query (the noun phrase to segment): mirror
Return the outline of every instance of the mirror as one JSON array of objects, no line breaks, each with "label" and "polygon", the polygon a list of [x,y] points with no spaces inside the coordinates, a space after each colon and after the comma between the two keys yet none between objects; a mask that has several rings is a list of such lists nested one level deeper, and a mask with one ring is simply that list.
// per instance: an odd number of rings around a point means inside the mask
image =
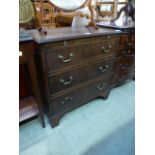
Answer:
[{"label": "mirror", "polygon": [[49,0],[50,3],[56,7],[62,10],[67,11],[73,11],[78,9],[82,7],[86,4],[88,0],[75,0],[77,1],[73,0]]}]

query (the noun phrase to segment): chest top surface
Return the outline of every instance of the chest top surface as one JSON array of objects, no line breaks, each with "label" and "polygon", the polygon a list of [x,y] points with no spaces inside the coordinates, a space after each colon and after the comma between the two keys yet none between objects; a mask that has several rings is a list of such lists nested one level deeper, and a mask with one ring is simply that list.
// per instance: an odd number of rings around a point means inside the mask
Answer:
[{"label": "chest top surface", "polygon": [[59,41],[75,39],[86,38],[98,36],[109,35],[114,34],[118,34],[122,32],[118,30],[114,30],[106,28],[100,28],[96,29],[93,27],[86,27],[76,28],[66,27],[64,28],[59,28],[47,29],[47,35],[42,34],[37,30],[29,30],[28,33],[33,37],[34,41],[40,44],[44,43],[55,42]]}]

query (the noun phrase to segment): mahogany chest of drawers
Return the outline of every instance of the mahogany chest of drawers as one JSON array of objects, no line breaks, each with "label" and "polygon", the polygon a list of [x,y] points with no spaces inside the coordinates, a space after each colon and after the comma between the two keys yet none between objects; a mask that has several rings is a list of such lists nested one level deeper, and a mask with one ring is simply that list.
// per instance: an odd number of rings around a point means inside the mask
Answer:
[{"label": "mahogany chest of drawers", "polygon": [[130,31],[126,32],[125,34],[125,32],[120,35],[120,38],[118,48],[115,57],[115,61],[113,71],[113,77],[112,81],[111,86],[114,87],[123,83],[130,79],[134,79],[135,75],[135,37],[134,32]]},{"label": "mahogany chest of drawers", "polygon": [[[98,97],[107,98],[110,92],[110,88],[116,84],[117,84],[117,76],[124,71],[124,72],[127,70],[123,70],[125,60],[120,58],[122,57],[121,50],[126,49],[126,47],[121,47],[123,43],[122,37],[120,32],[113,30],[100,28],[97,30],[91,27],[87,28],[76,29],[66,28],[60,28],[47,31],[47,36],[43,35],[36,31],[30,31],[30,33],[34,38],[35,43],[36,41],[36,61],[41,92],[45,110],[48,116],[51,126],[54,127],[58,125],[60,119],[65,113],[70,111],[81,105],[82,105]],[[128,64],[132,66],[132,58],[131,60],[127,60]],[[116,56],[120,54],[120,57]],[[117,51],[118,47],[120,49]]]}]

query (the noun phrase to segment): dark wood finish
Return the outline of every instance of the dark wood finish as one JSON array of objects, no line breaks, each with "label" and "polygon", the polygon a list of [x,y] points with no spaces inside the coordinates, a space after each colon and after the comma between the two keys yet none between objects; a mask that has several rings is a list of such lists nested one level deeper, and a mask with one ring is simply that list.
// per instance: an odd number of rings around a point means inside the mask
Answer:
[{"label": "dark wood finish", "polygon": [[125,34],[122,34],[119,42],[119,48],[134,48],[135,46],[135,37],[134,32],[129,32]]},{"label": "dark wood finish", "polygon": [[99,77],[106,76],[104,75],[108,75],[111,73],[113,65],[113,59],[110,58],[110,60],[104,60],[103,62],[103,59],[95,61],[95,62],[88,63],[84,65],[82,64],[78,67],[74,68],[71,70],[68,69],[68,70],[64,72],[57,75],[57,74],[55,71],[54,75],[55,73],[56,75],[54,76],[53,77],[51,73],[48,77],[49,83],[49,89],[50,93],[56,93],[74,86],[78,84],[86,81],[89,80]]},{"label": "dark wood finish", "polygon": [[40,34],[39,32],[34,30],[29,32],[33,37],[35,41],[36,51],[36,61],[38,72],[38,76],[40,85],[40,89],[42,96],[42,100],[44,104],[44,108],[46,112],[50,122],[51,126],[54,127],[58,125],[61,118],[64,114],[96,98],[101,97],[105,99],[108,98],[111,88],[128,80],[134,77],[134,38],[132,33],[126,32],[117,31],[108,29],[104,29],[100,28],[97,30],[91,27],[87,28],[82,28],[77,29],[67,28],[60,28],[51,30],[47,30],[47,35]]},{"label": "dark wood finish", "polygon": [[[115,35],[119,32],[115,31],[106,29],[106,30],[101,29],[97,30],[89,28],[87,29],[82,29],[81,38],[79,35],[75,38],[75,34],[77,35],[77,31],[81,32],[81,29],[74,31],[70,28],[61,28],[57,30],[47,30],[51,33],[55,33],[54,34],[60,30],[59,34],[59,38],[48,33],[47,34],[47,40],[36,31],[29,31],[33,36],[36,42],[36,49],[37,53],[36,57],[37,67],[41,72],[38,72],[42,97],[44,104],[44,108],[49,118],[51,126],[54,127],[58,125],[60,119],[63,115],[71,110],[88,102],[98,97],[107,98],[110,92],[110,85],[115,55],[119,39],[119,35]],[[64,33],[67,39],[61,41],[62,37]],[[91,30],[90,37],[88,37],[88,30]],[[66,31],[71,32],[66,34],[65,30]],[[60,39],[58,42],[54,39]],[[64,32],[61,35],[60,32]],[[108,30],[110,32],[107,34]],[[54,40],[54,41],[49,41],[50,40]]]},{"label": "dark wood finish", "polygon": [[[24,121],[24,119],[27,119],[34,116],[34,114],[37,114],[36,109],[36,107],[37,106],[33,106],[33,104],[37,104],[39,110],[39,114],[41,119],[42,126],[45,127],[44,116],[44,114],[42,108],[41,97],[38,82],[36,71],[34,60],[34,56],[33,43],[32,41],[20,41],[19,46],[20,55],[19,59],[19,63],[22,64],[26,64],[27,66],[28,71],[30,79],[29,81],[31,86],[32,86],[32,94],[35,98],[35,100],[32,98],[26,98],[22,100],[20,100],[19,105],[21,107],[20,110],[20,114],[21,114],[19,119],[20,121]],[[25,113],[27,114],[26,115],[25,117],[23,111],[26,110],[27,112],[27,108],[29,108],[30,107],[35,107],[35,108],[30,108],[30,111]],[[32,104],[32,106],[29,105]]]},{"label": "dark wood finish", "polygon": [[27,97],[23,99],[20,99],[19,104],[19,122],[21,122],[29,119],[39,114],[38,108],[37,106],[37,102],[34,97]]},{"label": "dark wood finish", "polygon": [[29,87],[29,85],[27,85],[28,81],[26,74],[27,74],[25,70],[25,66],[23,65],[19,65],[19,97],[21,98],[25,97],[30,96]]},{"label": "dark wood finish", "polygon": [[111,87],[114,87],[119,85],[125,82],[130,79],[134,79],[135,77],[135,58],[135,36],[133,31],[129,31],[127,32],[122,32],[122,35],[121,33],[120,38],[117,52],[115,56],[115,60],[113,72],[113,77],[111,85]]},{"label": "dark wood finish", "polygon": [[[55,47],[51,48],[52,47],[48,46],[45,48],[49,47],[50,49],[46,50],[48,49],[44,50],[46,51],[44,55],[47,64],[47,68],[49,71],[54,70],[65,67],[77,64],[77,63],[81,63],[85,62],[86,59],[92,59],[92,58],[97,56],[100,57],[110,56],[114,55],[114,51],[116,47],[117,39],[119,38],[116,38],[110,41],[107,41],[106,38],[93,38],[93,40],[91,39],[74,41],[59,43],[59,47]],[[63,44],[67,44],[66,47],[64,47],[65,45]],[[66,62],[67,61],[69,62]]]}]

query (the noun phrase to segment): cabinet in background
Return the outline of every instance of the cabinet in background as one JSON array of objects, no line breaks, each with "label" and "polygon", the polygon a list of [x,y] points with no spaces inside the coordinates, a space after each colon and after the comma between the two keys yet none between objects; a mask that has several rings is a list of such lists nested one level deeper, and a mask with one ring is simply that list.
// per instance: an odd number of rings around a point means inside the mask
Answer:
[{"label": "cabinet in background", "polygon": [[42,105],[40,93],[37,76],[36,71],[36,69],[34,59],[33,40],[26,40],[28,39],[23,40],[21,39],[19,43],[19,123],[21,123],[38,115],[40,116],[41,120],[42,126],[45,127],[44,116],[42,108]]}]

